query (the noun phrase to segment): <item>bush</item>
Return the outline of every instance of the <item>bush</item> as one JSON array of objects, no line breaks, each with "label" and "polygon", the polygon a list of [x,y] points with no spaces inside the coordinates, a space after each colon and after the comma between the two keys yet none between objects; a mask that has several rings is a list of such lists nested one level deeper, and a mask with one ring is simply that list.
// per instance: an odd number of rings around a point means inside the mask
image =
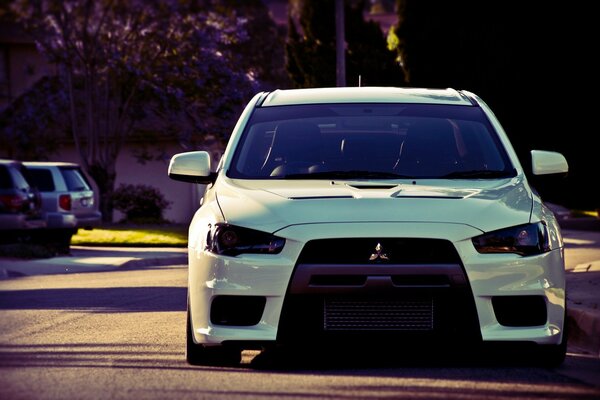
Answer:
[{"label": "bush", "polygon": [[147,185],[137,184],[139,185],[125,184],[121,184],[114,193],[112,199],[114,208],[126,215],[126,221],[138,223],[150,223],[163,222],[163,211],[170,207],[171,202],[167,201],[162,194],[157,188]]}]

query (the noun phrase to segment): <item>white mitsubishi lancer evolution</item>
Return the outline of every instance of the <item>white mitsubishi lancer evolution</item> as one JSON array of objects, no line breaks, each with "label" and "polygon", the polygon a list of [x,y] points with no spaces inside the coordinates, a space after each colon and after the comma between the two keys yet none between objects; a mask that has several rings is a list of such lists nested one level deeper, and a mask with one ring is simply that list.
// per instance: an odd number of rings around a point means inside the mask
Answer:
[{"label": "white mitsubishi lancer evolution", "polygon": [[[501,125],[484,101],[467,91],[372,87],[283,90],[257,94],[242,113],[218,166],[212,170],[208,153],[200,151],[177,154],[170,160],[169,175],[172,179],[207,184],[205,196],[191,223],[189,234],[189,273],[187,335],[187,361],[192,364],[239,362],[241,350],[292,344],[346,344],[365,346],[384,342],[391,348],[444,343],[452,347],[458,342],[472,345],[502,342],[512,348],[528,342],[545,365],[560,365],[566,354],[564,253],[561,234],[555,218],[528,183],[523,169]],[[532,174],[564,174],[569,170],[564,156],[555,152],[531,151]]]}]

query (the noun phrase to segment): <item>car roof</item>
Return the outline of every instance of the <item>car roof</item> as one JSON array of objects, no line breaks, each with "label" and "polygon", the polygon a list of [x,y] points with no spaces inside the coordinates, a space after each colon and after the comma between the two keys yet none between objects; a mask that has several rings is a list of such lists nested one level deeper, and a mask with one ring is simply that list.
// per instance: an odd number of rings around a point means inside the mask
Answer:
[{"label": "car roof", "polygon": [[409,88],[385,87],[341,87],[337,88],[322,88],[302,89],[276,90],[267,94],[260,106],[265,107],[287,105],[312,104],[351,103],[406,103],[429,104],[460,105],[473,105],[473,101],[464,93],[451,88],[443,89]]},{"label": "car roof", "polygon": [[11,164],[19,164],[20,162],[16,160],[8,159],[0,159],[0,164],[6,165]]},{"label": "car roof", "polygon": [[32,162],[28,161],[30,162],[23,162],[24,165],[28,167],[37,167],[35,166],[44,167],[79,167],[79,165],[75,163],[65,162]]}]

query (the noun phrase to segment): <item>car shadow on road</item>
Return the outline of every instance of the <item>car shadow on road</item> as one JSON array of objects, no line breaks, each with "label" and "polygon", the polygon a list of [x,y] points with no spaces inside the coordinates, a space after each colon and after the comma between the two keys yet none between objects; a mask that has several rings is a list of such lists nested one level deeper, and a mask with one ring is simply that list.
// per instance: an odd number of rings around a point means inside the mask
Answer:
[{"label": "car shadow on road", "polygon": [[0,291],[0,310],[62,310],[103,313],[120,312],[152,312],[185,311],[186,305],[187,288],[183,287],[118,287],[114,288],[62,288]]},{"label": "car shadow on road", "polygon": [[[135,371],[136,376],[150,376],[155,378],[157,373],[174,381],[207,382],[207,386],[197,385],[191,390],[189,385],[179,389],[190,398],[230,398],[241,397],[264,398],[296,398],[315,399],[324,397],[341,399],[412,398],[445,398],[460,399],[503,398],[594,399],[600,394],[598,389],[582,385],[574,379],[557,376],[551,371],[533,368],[511,368],[488,365],[487,367],[463,361],[444,361],[409,359],[400,361],[389,355],[374,355],[368,363],[361,356],[344,365],[339,362],[322,363],[319,359],[290,368],[276,368],[269,370],[260,370],[247,365],[226,367],[190,366],[184,362],[183,346],[177,343],[169,343],[157,350],[149,350],[147,343],[48,344],[0,344],[0,370],[17,369],[33,379],[39,369],[44,375],[59,376],[61,369],[82,371],[83,367],[100,375],[103,368],[126,375],[128,370]],[[217,389],[206,377],[220,374],[239,383],[241,377],[246,384],[229,384]],[[155,383],[153,389],[166,396],[173,396],[173,387],[166,383],[159,386]],[[280,385],[268,386],[268,381],[298,382],[284,388]],[[5,383],[8,375],[0,374],[0,384]],[[356,356],[356,352],[349,352],[349,357]],[[293,363],[299,359],[289,359]]]},{"label": "car shadow on road", "polygon": [[249,362],[249,367],[257,369],[277,370],[290,372],[309,369],[317,369],[324,372],[329,370],[374,368],[423,367],[510,367],[531,366],[533,362],[522,357],[517,357],[517,351],[509,352],[478,346],[469,347],[459,346],[452,348],[438,346],[434,347],[424,347],[418,344],[404,346],[399,348],[389,347],[383,345],[363,344],[363,347],[341,346],[334,346],[326,348],[287,348],[269,349],[259,354]]}]

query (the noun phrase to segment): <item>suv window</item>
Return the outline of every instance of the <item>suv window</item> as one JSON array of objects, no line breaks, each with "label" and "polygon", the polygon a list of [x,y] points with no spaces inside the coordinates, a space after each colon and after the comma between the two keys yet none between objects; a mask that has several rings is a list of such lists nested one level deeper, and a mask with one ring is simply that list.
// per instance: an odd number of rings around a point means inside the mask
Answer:
[{"label": "suv window", "polygon": [[[28,190],[30,189],[30,185],[24,177],[20,170],[16,168],[9,168],[9,172],[11,173],[13,181],[15,185],[13,186],[17,188],[17,189]],[[25,169],[23,169],[23,173],[27,173]]]},{"label": "suv window", "polygon": [[85,179],[77,168],[62,168],[60,169],[66,184],[69,191],[82,191],[91,190]]},{"label": "suv window", "polygon": [[53,180],[51,171],[47,169],[29,169],[28,174],[34,186],[36,186],[39,191],[44,192],[51,192],[55,190],[54,180]]},{"label": "suv window", "polygon": [[7,168],[4,166],[0,166],[0,189],[9,189],[13,187],[12,180],[9,173]]}]

